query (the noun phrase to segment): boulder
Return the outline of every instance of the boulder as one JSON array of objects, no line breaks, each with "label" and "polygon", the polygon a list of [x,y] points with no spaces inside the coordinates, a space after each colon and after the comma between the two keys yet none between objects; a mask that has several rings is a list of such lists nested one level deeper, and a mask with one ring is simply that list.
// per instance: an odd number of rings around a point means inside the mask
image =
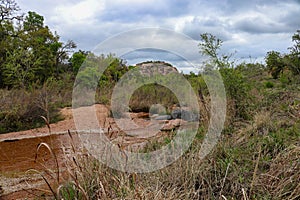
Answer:
[{"label": "boulder", "polygon": [[197,121],[199,120],[199,116],[191,111],[187,110],[182,110],[181,115],[181,119],[182,119],[189,122]]},{"label": "boulder", "polygon": [[188,109],[190,108],[183,107],[182,109],[178,108],[176,108],[173,110],[171,112],[172,119],[182,119],[186,121],[197,121],[199,120],[199,116],[193,112]]},{"label": "boulder", "polygon": [[172,117],[169,115],[161,115],[154,118],[156,120],[170,120]]},{"label": "boulder", "polygon": [[181,119],[181,109],[175,108],[177,109],[174,109],[171,113],[172,119]]}]

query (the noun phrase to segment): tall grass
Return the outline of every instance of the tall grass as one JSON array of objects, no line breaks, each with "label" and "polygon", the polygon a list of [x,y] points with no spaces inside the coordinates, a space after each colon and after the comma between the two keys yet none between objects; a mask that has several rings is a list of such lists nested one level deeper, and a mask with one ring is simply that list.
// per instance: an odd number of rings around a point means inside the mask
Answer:
[{"label": "tall grass", "polygon": [[246,128],[244,134],[239,137],[243,137],[247,134],[247,141],[233,140],[231,135],[224,135],[213,151],[209,156],[202,160],[199,158],[203,131],[204,130],[200,129],[198,135],[187,153],[174,163],[164,169],[154,172],[142,174],[130,173],[121,172],[110,168],[101,163],[81,147],[74,144],[71,139],[72,146],[71,151],[65,153],[65,170],[67,179],[55,188],[53,185],[48,185],[54,199],[143,199],[238,199],[298,199],[300,196],[299,173],[300,165],[299,161],[300,151],[299,145],[295,139],[287,138],[288,142],[284,142],[287,147],[281,148],[279,140],[274,142],[272,146],[274,154],[270,154],[267,148],[269,133],[264,134],[252,135],[253,131],[259,131],[258,125],[254,125],[252,129]]},{"label": "tall grass", "polygon": [[[45,180],[49,188],[47,194],[53,194],[48,198],[69,200],[74,199],[149,199],[153,200],[168,199],[293,199],[300,199],[300,147],[299,139],[300,135],[300,114],[299,110],[300,100],[298,85],[291,86],[287,89],[278,88],[276,80],[273,88],[266,88],[264,84],[266,78],[254,73],[252,86],[248,92],[254,97],[248,99],[249,95],[243,95],[249,87],[244,88],[239,94],[233,87],[228,102],[228,122],[218,143],[210,154],[204,160],[199,158],[201,143],[205,133],[204,128],[200,128],[198,133],[191,147],[182,157],[168,167],[155,172],[141,174],[121,172],[110,168],[98,161],[81,146],[76,144],[75,140],[70,133],[72,150],[65,151],[64,168],[59,169],[59,164],[56,170],[52,171],[52,175]],[[166,143],[159,143],[153,142],[140,151],[147,152],[159,148]],[[232,71],[226,71],[230,75],[227,81],[235,84]],[[59,170],[64,175],[65,179],[57,180]],[[133,98],[130,102],[137,107],[139,102]],[[136,94],[141,94],[149,88],[141,88]],[[237,102],[236,95],[241,99],[246,101]],[[204,102],[209,102],[209,98],[203,98]],[[207,104],[204,110],[210,111]],[[47,147],[51,153],[51,144]],[[164,141],[168,141],[172,138],[168,138]]]}]

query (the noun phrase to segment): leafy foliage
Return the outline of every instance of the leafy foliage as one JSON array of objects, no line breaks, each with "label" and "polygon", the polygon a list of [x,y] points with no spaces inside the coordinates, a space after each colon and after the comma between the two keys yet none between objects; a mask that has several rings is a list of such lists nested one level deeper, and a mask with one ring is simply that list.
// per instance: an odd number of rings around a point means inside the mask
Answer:
[{"label": "leafy foliage", "polygon": [[[74,42],[69,41],[65,44],[59,41],[59,36],[52,33],[48,27],[44,25],[44,17],[35,12],[29,11],[25,18],[18,16],[14,16],[15,12],[19,11],[19,9],[14,1],[10,0],[2,0],[0,9],[2,18],[0,28],[0,44],[1,48],[0,52],[1,56],[0,63],[1,72],[0,75],[0,87],[19,88],[28,88],[33,84],[38,82],[43,83],[50,77],[64,71],[65,62],[68,58],[68,53],[77,46]],[[14,23],[13,19],[18,19],[18,23]]]},{"label": "leafy foliage", "polygon": [[289,66],[290,69],[294,75],[300,75],[300,30],[296,30],[298,31],[293,35],[292,40],[295,43],[293,47],[289,48],[291,50],[291,54],[289,56],[289,61],[290,59]]},{"label": "leafy foliage", "polygon": [[270,52],[268,52],[266,58],[266,62],[268,71],[269,71],[274,79],[276,79],[278,78],[280,74],[282,74],[285,68],[285,63],[283,59],[284,59],[280,52],[272,51]]},{"label": "leafy foliage", "polygon": [[300,74],[300,30],[296,30],[298,31],[292,36],[292,41],[295,43],[293,47],[287,48],[290,49],[290,54],[281,55],[280,52],[272,51],[268,52],[265,59],[267,67],[273,78],[276,79],[283,75],[283,72],[286,70],[291,71],[293,75],[299,76]]},{"label": "leafy foliage", "polygon": [[89,53],[90,52],[86,52],[84,51],[80,50],[77,52],[75,52],[69,60],[69,61],[71,64],[73,69],[72,70],[76,75],[79,70],[82,64],[83,64],[87,57]]},{"label": "leafy foliage", "polygon": [[223,43],[223,41],[215,36],[209,33],[202,33],[204,34],[200,34],[201,42],[199,43],[200,53],[205,56],[208,56],[210,59],[210,63],[205,63],[207,64],[212,68],[217,69],[225,67],[229,67],[232,66],[233,62],[230,61],[231,57],[233,56],[232,54],[224,55],[225,54],[220,55],[219,51]]},{"label": "leafy foliage", "polygon": [[[205,70],[219,70],[223,78],[224,83],[227,95],[232,100],[235,112],[235,117],[241,117],[247,119],[249,115],[247,109],[249,105],[250,95],[248,94],[249,86],[244,78],[243,74],[241,73],[240,68],[234,68],[234,61],[231,61],[232,54],[226,55],[220,55],[219,51],[222,45],[223,41],[212,34],[205,33],[200,35],[202,41],[199,45],[200,49],[200,53],[209,57],[210,58],[210,62]],[[202,73],[206,73],[205,71]]]},{"label": "leafy foliage", "polygon": [[98,86],[101,88],[106,86],[115,84],[120,78],[128,69],[121,59],[117,58],[112,54],[106,56],[102,55],[98,56],[92,53],[88,54],[87,56],[81,52],[77,52],[71,59],[75,65],[77,71],[77,67],[81,67],[77,75],[77,80],[76,84],[80,84],[80,86],[90,89],[95,88]]}]

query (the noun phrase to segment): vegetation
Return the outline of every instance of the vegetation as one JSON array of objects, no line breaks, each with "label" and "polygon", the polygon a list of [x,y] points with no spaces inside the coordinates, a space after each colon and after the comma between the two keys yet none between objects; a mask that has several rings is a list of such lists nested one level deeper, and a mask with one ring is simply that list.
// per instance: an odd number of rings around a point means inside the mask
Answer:
[{"label": "vegetation", "polygon": [[[146,174],[132,174],[120,172],[109,168],[96,160],[90,155],[83,156],[81,150],[75,150],[67,159],[67,164],[70,180],[61,185],[57,191],[52,189],[54,198],[60,199],[203,199],[298,199],[300,194],[299,173],[300,166],[299,162],[300,150],[299,144],[300,132],[300,103],[299,82],[293,73],[289,74],[289,84],[283,84],[283,77],[286,71],[275,80],[265,65],[254,63],[243,63],[236,66],[227,65],[220,61],[221,67],[209,68],[205,70],[219,70],[223,77],[228,96],[228,107],[227,122],[221,138],[214,150],[203,160],[199,160],[198,156],[205,133],[205,123],[202,124],[192,145],[186,154],[170,166],[158,171]],[[191,74],[185,75],[199,95],[199,101],[209,110],[209,94],[201,75]],[[141,88],[136,91],[131,101],[140,94],[147,95],[150,90],[157,90],[169,96],[169,91],[151,84]],[[152,141],[142,150],[146,152],[159,148],[170,141],[172,134],[160,142]],[[147,96],[148,103],[152,103],[152,96]]]},{"label": "vegetation", "polygon": [[[60,108],[71,105],[72,91],[75,78],[80,68],[88,56],[93,57],[98,61],[105,62],[110,62],[108,67],[101,78],[98,85],[98,97],[97,101],[101,103],[107,103],[112,91],[113,86],[118,80],[128,69],[120,59],[116,58],[112,55],[104,56],[105,55],[95,56],[89,52],[80,50],[73,52],[77,45],[71,40],[65,43],[61,41],[59,35],[55,32],[54,34],[44,23],[44,17],[35,12],[30,11],[25,15],[18,15],[20,9],[14,0],[2,0],[0,6],[0,47],[0,95],[1,99],[0,112],[0,133],[4,133],[23,130],[38,127],[43,125],[43,120],[40,116],[45,116],[49,122],[55,122],[61,119],[58,112]],[[98,80],[99,77],[94,72],[92,68],[83,69],[77,78],[85,81],[89,78],[91,74]]]},{"label": "vegetation", "polygon": [[157,84],[148,84],[150,85],[145,85],[135,91],[132,96],[129,103],[130,107],[130,109],[134,112],[149,112],[149,110],[151,106],[156,104],[160,104],[167,108],[175,104],[179,104],[179,103],[175,95],[167,88]]},{"label": "vegetation", "polygon": [[[292,40],[295,43],[294,46],[289,48],[291,53],[287,54],[283,54],[283,55],[279,52],[274,51],[268,52],[266,58],[266,62],[268,70],[272,75],[272,77],[276,79],[280,77],[278,76],[283,76],[285,71],[289,71],[294,76],[296,76],[292,78],[298,78],[299,81],[300,69],[300,65],[299,61],[300,55],[300,30],[296,30],[298,31],[293,35]],[[291,78],[293,77],[288,77]]]}]

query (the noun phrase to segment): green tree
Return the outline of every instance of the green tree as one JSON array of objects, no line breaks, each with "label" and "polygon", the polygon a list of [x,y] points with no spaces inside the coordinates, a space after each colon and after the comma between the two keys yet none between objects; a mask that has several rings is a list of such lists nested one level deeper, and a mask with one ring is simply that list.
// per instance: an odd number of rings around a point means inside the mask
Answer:
[{"label": "green tree", "polygon": [[58,36],[52,34],[48,27],[44,25],[44,18],[38,14],[34,12],[28,12],[28,16],[26,16],[21,32],[20,37],[21,41],[20,42],[20,46],[32,52],[34,56],[34,59],[39,60],[39,65],[35,66],[34,74],[39,81],[43,82],[52,75],[55,69],[55,55],[51,49],[52,45],[57,43],[59,38]]},{"label": "green tree", "polygon": [[29,11],[27,17],[26,15],[24,23],[23,27],[24,25],[24,30],[29,32],[32,31],[36,31],[44,27],[44,17],[40,15],[35,12]]},{"label": "green tree", "polygon": [[4,80],[3,69],[3,64],[5,61],[7,57],[7,51],[9,51],[15,49],[15,45],[13,41],[15,37],[18,37],[14,28],[14,24],[16,24],[21,20],[22,20],[23,16],[18,14],[18,11],[20,11],[20,9],[14,0],[0,0],[0,87],[4,87],[5,84],[3,78]]},{"label": "green tree", "polygon": [[29,51],[25,49],[19,48],[20,49],[16,49],[12,52],[10,52],[7,58],[5,67],[3,71],[4,79],[5,84],[11,88],[14,87],[19,87],[24,88],[28,86],[33,81],[35,77],[34,74],[34,70],[37,64],[38,66],[39,64],[39,60],[34,59],[34,55]]},{"label": "green tree", "polygon": [[[1,62],[1,81],[2,79],[1,87],[7,86],[12,87],[13,84],[16,87],[28,87],[32,83],[38,82],[42,84],[50,77],[55,75],[57,76],[66,69],[63,67],[67,66],[68,55],[76,45],[73,41],[69,41],[65,44],[59,41],[59,37],[57,34],[53,34],[48,27],[44,25],[44,17],[36,13],[30,11],[22,22],[15,27],[11,26],[12,31],[15,32],[15,36],[7,36],[6,40],[2,40],[1,46],[2,50],[1,54],[5,55],[5,58]],[[16,69],[20,70],[20,74],[14,74]],[[20,77],[26,77],[27,81],[26,82]],[[9,80],[15,76],[15,81]],[[24,60],[21,59],[22,55],[24,56]]]},{"label": "green tree", "polygon": [[288,66],[290,70],[291,70],[294,75],[300,75],[300,30],[296,30],[298,31],[292,36],[292,41],[295,43],[294,46],[289,48],[291,53],[290,54],[288,57]]},{"label": "green tree", "polygon": [[291,52],[291,53],[295,54],[300,55],[300,30],[295,31],[297,32],[292,36],[292,41],[295,42],[294,46],[290,48]]},{"label": "green tree", "polygon": [[86,59],[87,55],[91,52],[85,51],[80,50],[76,52],[75,52],[69,60],[69,61],[72,66],[72,70],[76,75],[78,71],[83,63]]},{"label": "green tree", "polygon": [[235,110],[235,116],[240,117],[246,119],[249,117],[249,102],[250,98],[248,94],[249,86],[241,72],[236,68],[234,68],[234,61],[231,61],[232,54],[224,54],[220,55],[219,51],[220,51],[223,41],[215,36],[209,33],[205,33],[200,35],[201,39],[199,46],[201,54],[209,57],[208,70],[219,70],[219,71],[223,78],[224,83],[227,96],[230,97],[234,104]]},{"label": "green tree", "polygon": [[106,59],[108,59],[110,62],[109,66],[108,66],[104,72],[104,74],[108,79],[111,82],[116,82],[120,79],[122,75],[128,71],[128,69],[123,60],[119,58],[115,57],[115,55],[111,54],[109,54]]},{"label": "green tree", "polygon": [[266,57],[265,58],[266,63],[268,71],[269,71],[274,79],[276,79],[280,76],[279,75],[283,73],[285,67],[285,63],[283,57],[280,53],[280,52],[275,51],[272,51],[268,52]]},{"label": "green tree", "polygon": [[73,52],[73,48],[74,50],[77,46],[75,42],[71,40],[70,40],[65,43],[61,42],[58,41],[51,44],[50,47],[52,51],[52,52],[55,56],[55,63],[56,75],[57,77],[59,73],[65,71],[67,71],[69,58],[69,54]]},{"label": "green tree", "polygon": [[215,36],[209,33],[202,33],[204,34],[200,34],[201,42],[199,43],[200,53],[205,56],[208,56],[210,59],[210,63],[208,63],[210,67],[218,69],[220,68],[232,66],[233,62],[230,62],[230,60],[232,56],[232,54],[224,55],[225,54],[220,55],[219,51],[223,43],[223,41]]},{"label": "green tree", "polygon": [[100,78],[104,71],[104,67],[108,66],[111,61],[107,59],[104,55],[96,56],[95,54],[91,53],[87,56],[86,60],[80,68],[80,69],[77,74],[75,86],[80,85],[80,87],[88,89],[94,89],[99,85],[94,83],[98,83],[100,79]]},{"label": "green tree", "polygon": [[[81,59],[85,52],[77,52],[71,59],[73,58],[73,63],[77,64],[77,67],[81,67],[76,77],[76,82],[82,86],[89,89],[96,87],[96,86],[103,90],[103,88],[107,89],[107,86],[112,86],[119,80],[122,75],[128,71],[128,67],[124,64],[122,59],[117,58],[112,54],[106,55],[108,56],[102,55],[98,56],[92,53],[90,53],[86,56],[85,60]],[[93,83],[99,83],[96,85]],[[81,61],[86,61],[82,63]]]},{"label": "green tree", "polygon": [[[76,44],[71,40],[70,40],[65,43],[59,41],[60,37],[56,34],[57,33],[53,34],[48,27],[44,25],[44,17],[34,12],[29,12],[25,19],[23,26],[23,30],[25,35],[29,40],[29,47],[37,50],[35,54],[40,57],[44,58],[44,67],[47,67],[50,74],[54,72],[56,73],[56,76],[65,69],[63,69],[64,64],[69,58],[68,54],[72,52],[72,49],[77,48]],[[44,57],[47,56],[49,57]]]}]

